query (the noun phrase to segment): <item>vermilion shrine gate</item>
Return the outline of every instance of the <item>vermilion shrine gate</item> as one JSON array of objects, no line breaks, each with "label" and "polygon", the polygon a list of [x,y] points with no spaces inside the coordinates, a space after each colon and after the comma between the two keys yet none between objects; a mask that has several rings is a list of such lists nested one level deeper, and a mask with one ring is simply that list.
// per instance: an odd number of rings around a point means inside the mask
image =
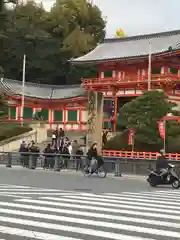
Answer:
[{"label": "vermilion shrine gate", "polygon": [[[118,96],[122,93],[127,93],[127,95],[136,96],[143,93],[145,91],[152,89],[162,89],[168,95],[170,100],[179,101],[180,94],[179,90],[180,86],[180,39],[179,41],[180,31],[174,31],[168,32],[122,38],[105,39],[104,43],[100,44],[92,51],[84,56],[73,60],[73,64],[85,64],[89,67],[96,65],[99,71],[98,77],[95,78],[83,79],[83,86],[90,92],[95,92],[98,97],[101,91],[106,95],[111,96],[114,102],[114,109],[113,114],[117,120],[118,116]],[[101,112],[96,111],[94,118],[102,119]],[[102,102],[103,102],[101,98],[98,100],[96,96],[95,105],[101,106]],[[98,135],[100,136],[101,128],[95,125],[95,134],[99,131]],[[107,77],[106,73],[112,73]]]}]

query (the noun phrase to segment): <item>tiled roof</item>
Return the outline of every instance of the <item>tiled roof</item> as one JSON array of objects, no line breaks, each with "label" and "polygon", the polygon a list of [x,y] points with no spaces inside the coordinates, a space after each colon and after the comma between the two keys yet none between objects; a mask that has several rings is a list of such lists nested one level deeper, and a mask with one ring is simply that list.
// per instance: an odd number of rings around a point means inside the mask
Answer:
[{"label": "tiled roof", "polygon": [[81,57],[73,59],[69,61],[76,64],[81,63],[88,63],[97,61],[121,59],[127,58],[131,58],[147,56],[149,53],[149,42],[151,42],[151,53],[156,54],[166,52],[171,45],[173,51],[180,48],[180,30],[175,31],[165,32],[152,34],[135,36],[123,38],[117,38],[105,39],[103,43],[99,44],[96,48],[87,54]]},{"label": "tiled roof", "polygon": [[[24,96],[32,98],[43,99],[49,99],[54,100],[63,99],[67,99],[85,96],[86,92],[80,85],[71,85],[61,86],[47,85],[31,83],[27,82],[26,84],[25,82],[24,92]],[[20,95],[18,96],[22,95],[22,82],[20,81],[7,79],[5,78],[0,80],[0,88],[4,90],[3,91],[7,92],[8,95]]]}]

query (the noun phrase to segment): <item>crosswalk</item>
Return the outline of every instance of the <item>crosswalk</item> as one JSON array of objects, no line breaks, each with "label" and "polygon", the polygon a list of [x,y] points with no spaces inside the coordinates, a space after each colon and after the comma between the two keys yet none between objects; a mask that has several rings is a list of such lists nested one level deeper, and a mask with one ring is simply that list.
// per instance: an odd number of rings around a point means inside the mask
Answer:
[{"label": "crosswalk", "polygon": [[[29,187],[8,185],[0,185],[0,239],[9,239],[8,236],[13,236],[13,240],[30,239],[63,240],[114,240],[171,240],[180,239],[180,191],[170,189],[166,191],[142,192],[103,193],[99,194],[61,190],[43,189]],[[11,193],[11,197],[4,200],[6,192]],[[1,195],[2,191],[5,195]]]},{"label": "crosswalk", "polygon": [[42,188],[32,187],[24,186],[20,186],[4,184],[0,184],[0,197],[3,196],[21,198],[29,198],[43,196],[58,196],[62,195],[75,194],[75,192],[73,191],[62,190]]}]

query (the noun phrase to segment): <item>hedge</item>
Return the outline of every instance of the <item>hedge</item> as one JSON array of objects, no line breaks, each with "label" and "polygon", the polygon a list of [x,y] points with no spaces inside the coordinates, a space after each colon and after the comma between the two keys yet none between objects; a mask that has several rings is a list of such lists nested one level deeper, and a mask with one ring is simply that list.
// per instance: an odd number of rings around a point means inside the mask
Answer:
[{"label": "hedge", "polygon": [[13,137],[16,136],[20,135],[33,130],[31,127],[25,126],[8,126],[7,128],[5,124],[4,127],[5,128],[0,129],[0,141],[2,141]]},{"label": "hedge", "polygon": [[[132,146],[130,145],[128,145],[128,131],[124,131],[124,132],[118,134],[108,141],[104,147],[103,148],[103,149],[108,150],[117,150],[128,151],[132,151]],[[157,152],[163,148],[163,140],[161,145],[153,144],[155,145],[150,145],[139,142],[135,142],[134,151],[147,152]],[[180,138],[171,138],[171,139],[166,141],[166,152],[171,153],[180,153]]]}]

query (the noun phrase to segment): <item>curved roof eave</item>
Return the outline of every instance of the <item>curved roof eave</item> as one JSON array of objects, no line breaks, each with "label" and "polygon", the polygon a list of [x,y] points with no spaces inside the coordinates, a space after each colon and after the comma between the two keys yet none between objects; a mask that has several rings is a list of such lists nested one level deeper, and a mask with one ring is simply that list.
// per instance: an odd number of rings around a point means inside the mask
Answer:
[{"label": "curved roof eave", "polygon": [[[99,59],[91,61],[78,61],[75,60],[71,63],[74,64],[78,64],[76,65],[85,64],[91,64],[104,63],[106,61],[113,62],[113,61],[134,60],[146,58],[149,56],[146,54],[144,55],[132,56],[117,58],[113,58]],[[177,52],[179,50],[180,50],[180,49],[176,49],[177,50],[172,50],[171,52],[167,51],[157,53],[153,53],[152,56],[157,57],[163,57],[161,56],[167,53],[167,55],[172,55],[172,54]]]},{"label": "curved roof eave", "polygon": [[[32,99],[48,101],[49,100],[53,101],[54,100],[66,100],[74,98],[82,97],[86,95],[86,91],[79,85],[75,85],[69,86],[71,85],[63,86],[42,85],[40,83],[39,85],[32,83],[26,83],[25,86],[24,95],[26,98],[30,98]],[[8,95],[11,96],[22,96],[22,82],[18,81],[14,80],[16,81],[6,79],[5,78],[0,80],[1,89]]]},{"label": "curved roof eave", "polygon": [[99,63],[105,61],[111,61],[129,59],[136,59],[141,57],[145,57],[149,54],[150,48],[151,43],[151,49],[152,55],[158,55],[167,51],[170,47],[174,50],[180,49],[180,30],[175,30],[177,31],[173,31],[158,33],[143,35],[128,37],[123,38],[119,38],[105,39],[103,43],[99,44],[95,49],[83,56],[69,60],[73,64],[88,64]]}]

